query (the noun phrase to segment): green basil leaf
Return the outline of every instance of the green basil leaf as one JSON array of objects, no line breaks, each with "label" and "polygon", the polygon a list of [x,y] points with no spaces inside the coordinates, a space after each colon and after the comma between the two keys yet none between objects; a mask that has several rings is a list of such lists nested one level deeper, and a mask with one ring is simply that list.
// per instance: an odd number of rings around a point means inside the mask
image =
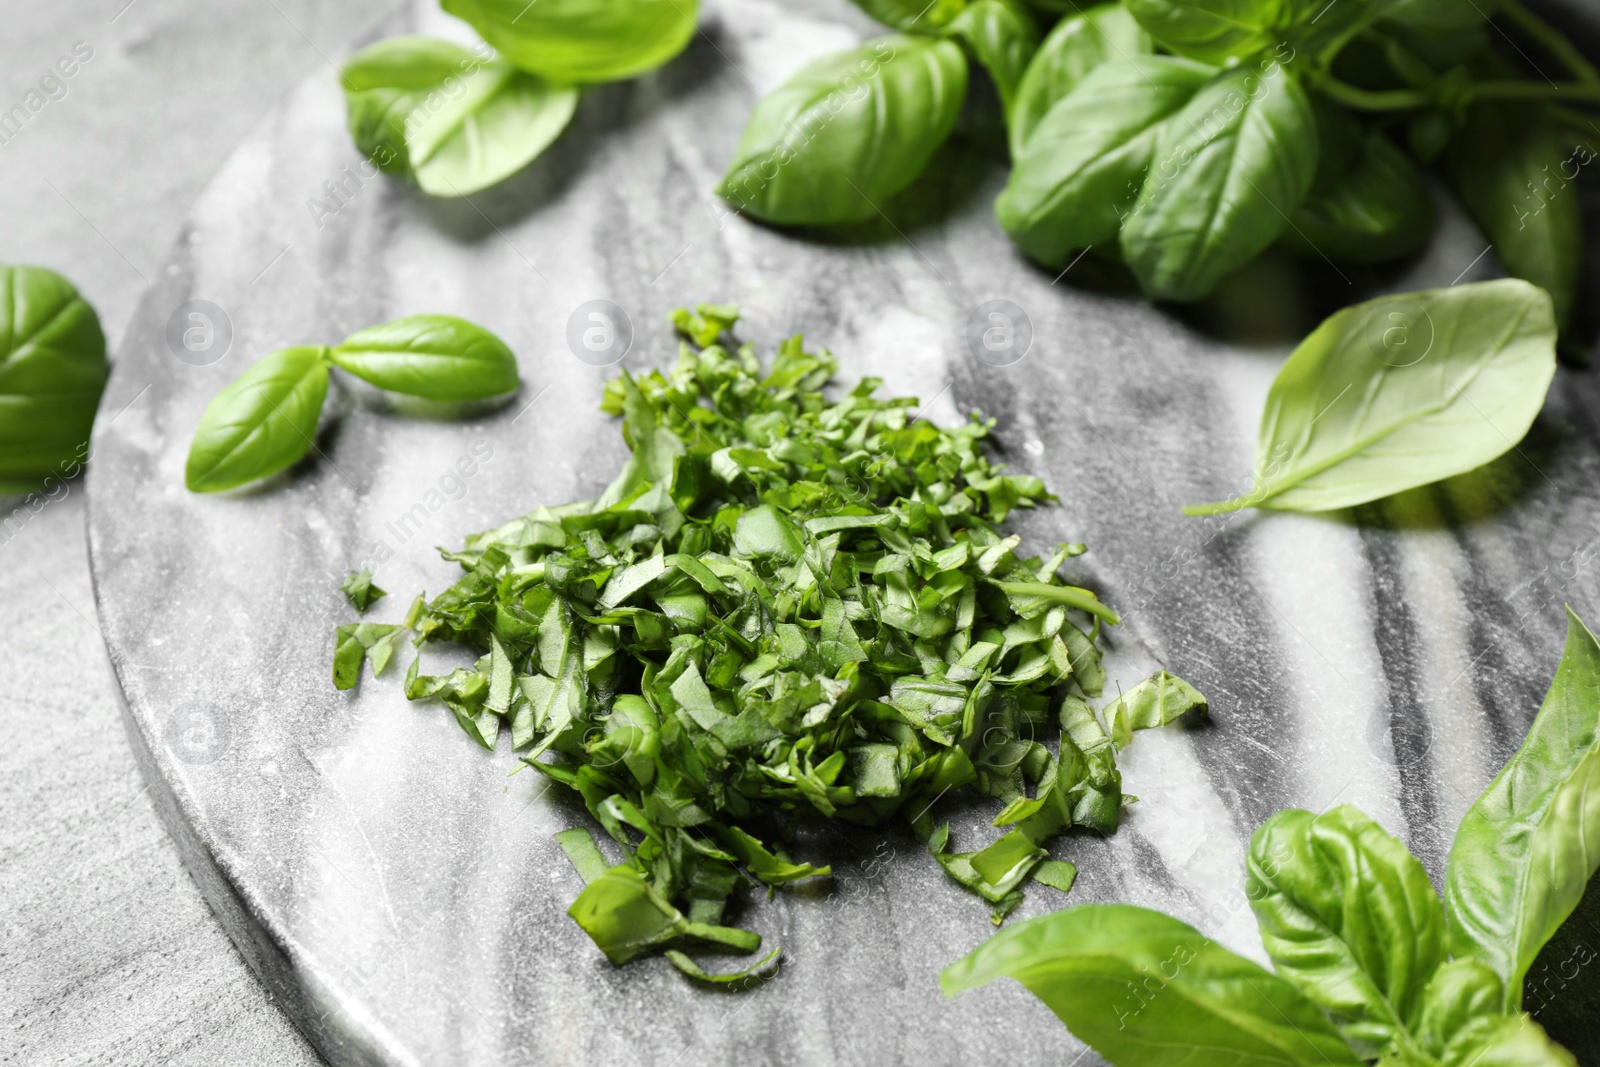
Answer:
[{"label": "green basil leaf", "polygon": [[447,42],[412,36],[382,40],[352,56],[343,71],[350,130],[358,148],[381,169],[412,179],[427,194],[440,197],[463,196],[495,184],[522,169],[545,150],[566,127],[576,107],[577,89],[553,86],[500,60],[485,61],[472,52]]},{"label": "green basil leaf", "polygon": [[1504,982],[1505,1009],[1518,1011],[1523,999],[1523,979],[1539,951],[1577,905],[1600,863],[1600,642],[1569,608],[1566,646],[1550,690],[1521,747],[1463,818],[1449,855],[1445,894],[1450,948],[1455,955],[1473,955],[1487,963]]},{"label": "green basil leaf", "polygon": [[1524,437],[1540,409],[1555,370],[1555,326],[1549,296],[1525,281],[1501,280],[1377,299],[1339,311],[1317,328],[1287,360],[1270,388],[1258,438],[1256,486],[1248,496],[1183,509],[1189,515],[1214,514],[1250,506],[1312,512],[1351,506],[1469,471],[1503,454]]},{"label": "green basil leaf", "polygon": [[1330,1015],[1348,1041],[1376,1052],[1415,1054],[1420,1050],[1412,1032],[1421,1018],[1425,988],[1444,958],[1444,912],[1426,871],[1404,845],[1355,808],[1346,805],[1318,815],[1302,810],[1279,811],[1254,832],[1247,860],[1247,893],[1275,971]]},{"label": "green basil leaf", "polygon": [[44,268],[27,266],[0,266],[0,493],[25,492],[38,488],[50,477],[72,477],[87,457],[87,444],[98,403],[108,375],[105,339],[96,313],[63,276]]},{"label": "green basil leaf", "polygon": [[1003,109],[1009,116],[1021,80],[1040,44],[1040,31],[1034,16],[1017,0],[975,0],[949,26],[948,31],[965,42],[989,74],[1000,95]]},{"label": "green basil leaf", "polygon": [[1508,273],[1543,287],[1554,300],[1557,326],[1565,327],[1576,301],[1583,254],[1583,227],[1576,179],[1581,166],[1595,158],[1589,149],[1574,150],[1571,138],[1547,118],[1543,109],[1526,105],[1480,104],[1471,110],[1467,122],[1444,155],[1444,167],[1460,197]]},{"label": "green basil leaf", "polygon": [[1017,925],[999,933],[942,972],[941,987],[951,996],[1001,977],[1015,978],[1046,1004],[1074,1034],[1118,1067],[1161,1067],[1181,1061],[1186,1067],[1234,1067],[1246,1063],[1323,1067],[1354,1067],[1361,1062],[1311,1002],[1284,980],[1221,947],[1178,919],[1135,906],[1094,904],[1067,908]]},{"label": "green basil leaf", "polygon": [[1162,669],[1123,694],[1105,713],[1113,743],[1120,749],[1131,742],[1133,731],[1158,727],[1169,724],[1190,711],[1207,712],[1207,700],[1201,693],[1182,679]]},{"label": "green basil leaf", "polygon": [[[1032,131],[1057,102],[1074,90],[1091,72],[1105,63],[1131,61],[1134,57],[1153,51],[1151,38],[1120,3],[1104,3],[1060,20],[1044,39],[1024,73],[1009,111],[1010,146],[1013,159],[1019,157]],[[1093,112],[1087,112],[1079,118],[1095,117]]]},{"label": "green basil leaf", "polygon": [[1567,1051],[1554,1043],[1539,1025],[1526,1015],[1518,1014],[1476,1020],[1447,1048],[1440,1059],[1440,1067],[1578,1067],[1577,1062]]},{"label": "green basil leaf", "polygon": [[329,379],[326,348],[307,346],[283,349],[259,360],[217,395],[204,410],[192,440],[185,471],[186,486],[193,492],[211,492],[230,489],[275,473],[300,460],[312,446]]},{"label": "green basil leaf", "polygon": [[1080,249],[1110,243],[1133,207],[1164,123],[1186,106],[1213,73],[1208,67],[1175,57],[1139,56],[1128,62],[1108,62],[1093,70],[1031,129],[995,208],[998,219],[1010,237],[1031,257],[1051,267],[1061,267]]},{"label": "green basil leaf", "polygon": [[1432,201],[1417,167],[1382,133],[1373,129],[1365,135],[1341,178],[1328,191],[1314,189],[1294,215],[1283,237],[1283,245],[1299,255],[1358,263],[1375,263],[1405,257],[1418,251],[1432,235],[1435,215]]},{"label": "green basil leaf", "polygon": [[877,39],[860,48],[814,61],[757,104],[718,193],[737,208],[769,223],[793,225],[841,223],[871,219],[888,199],[914,181],[953,129],[967,87],[966,58],[953,41],[901,36]]},{"label": "green basil leaf", "polygon": [[492,397],[515,390],[519,383],[517,361],[508,347],[493,333],[464,319],[440,314],[413,315],[358,331],[330,352],[330,358],[338,367],[380,388],[439,401],[460,401]]},{"label": "green basil leaf", "polygon": [[1421,1015],[1416,1027],[1418,1041],[1426,1055],[1438,1058],[1466,1027],[1482,1018],[1500,1016],[1503,999],[1503,983],[1489,966],[1471,955],[1442,964],[1435,973],[1424,992]]},{"label": "green basil leaf", "polygon": [[700,0],[519,0],[440,0],[444,11],[466,21],[513,66],[560,84],[605,82],[631,78],[655,69],[682,52],[695,32]]},{"label": "green basil leaf", "polygon": [[856,6],[878,21],[896,30],[908,33],[934,33],[946,26],[958,17],[967,5],[968,0],[854,0]]},{"label": "green basil leaf", "polygon": [[341,589],[351,604],[359,613],[364,614],[372,604],[386,595],[386,591],[374,584],[370,570],[351,571],[342,584]]},{"label": "green basil leaf", "polygon": [[1219,74],[1162,128],[1137,206],[1121,231],[1121,249],[1147,295],[1155,299],[1194,300],[1209,294],[1223,277],[1247,263],[1279,238],[1310,189],[1317,170],[1319,143],[1313,111],[1297,80],[1274,63],[1263,71],[1248,63]]},{"label": "green basil leaf", "polygon": [[1157,42],[1175,53],[1215,64],[1261,51],[1281,43],[1287,28],[1301,8],[1295,0],[1125,0],[1128,10]]},{"label": "green basil leaf", "polygon": [[381,674],[390,660],[396,635],[403,632],[403,628],[392,624],[358,623],[337,626],[332,674],[335,687],[340,690],[348,690],[357,684],[362,663],[371,657],[374,677]]}]

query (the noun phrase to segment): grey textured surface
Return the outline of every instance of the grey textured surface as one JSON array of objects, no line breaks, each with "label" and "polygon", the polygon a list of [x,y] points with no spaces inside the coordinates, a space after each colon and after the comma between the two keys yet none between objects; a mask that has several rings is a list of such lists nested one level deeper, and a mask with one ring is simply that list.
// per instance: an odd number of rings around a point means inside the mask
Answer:
[{"label": "grey textured surface", "polygon": [[[1231,495],[1248,477],[1257,411],[1285,346],[1217,341],[1217,324],[1282,303],[1287,337],[1304,329],[1295,270],[1271,263],[1183,322],[1127,296],[1056,284],[1012,253],[989,217],[1001,171],[970,147],[946,152],[920,207],[844,241],[785,236],[727,216],[707,197],[752,99],[809,55],[851,40],[863,25],[843,4],[723,0],[686,56],[647,80],[589,93],[571,133],[526,175],[466,203],[429,203],[386,180],[363,183],[322,226],[307,205],[354,163],[334,83],[313,76],[238,151],[195,207],[184,242],[135,312],[98,430],[90,534],[101,620],[153,782],[215,907],[270,986],[335,1063],[887,1063],[1069,1060],[1078,1048],[1043,1007],[1009,985],[943,1002],[936,971],[990,933],[986,913],[903,838],[859,835],[831,844],[841,872],[832,886],[753,905],[749,922],[789,951],[782,979],[736,999],[693,987],[657,959],[613,970],[563,913],[580,883],[549,837],[583,816],[501,752],[482,753],[439,708],[406,705],[395,677],[339,695],[327,680],[340,576],[367,561],[393,595],[376,617],[396,617],[414,589],[439,590],[454,574],[431,550],[535,505],[593,494],[620,462],[617,428],[595,410],[605,372],[567,351],[568,315],[586,299],[609,298],[628,310],[637,334],[628,367],[663,366],[674,346],[659,324],[668,307],[707,298],[745,304],[748,336],[770,344],[797,328],[840,354],[845,378],[878,373],[895,393],[920,393],[940,421],[977,407],[1000,420],[1000,443],[1016,467],[1041,474],[1064,499],[1020,524],[1035,542],[1083,538],[1093,547],[1082,572],[1127,614],[1108,664],[1124,684],[1159,660],[1211,694],[1211,725],[1144,733],[1123,757],[1128,789],[1142,798],[1113,839],[1070,838],[1056,852],[1081,867],[1073,901],[1120,900],[1171,909],[1240,951],[1261,955],[1240,887],[1242,847],[1252,827],[1278,807],[1356,802],[1407,841],[1437,874],[1457,818],[1522,736],[1555,665],[1565,598],[1594,618],[1600,587],[1586,560],[1599,488],[1593,378],[1562,372],[1542,422],[1519,451],[1483,471],[1349,515],[1183,519],[1179,504]],[[181,488],[186,438],[206,400],[254,359],[279,345],[332,341],[365,324],[425,309],[461,314],[497,330],[520,355],[526,391],[508,408],[465,423],[409,420],[345,395],[311,459],[272,485],[224,497],[195,498]],[[1490,275],[1493,261],[1472,229],[1451,216],[1429,252],[1402,275],[1362,280],[1399,291]],[[969,312],[991,298],[1010,299],[1032,316],[1033,350],[1007,368],[978,361],[962,340]],[[233,347],[209,367],[178,361],[164,339],[172,309],[200,297],[226,309]],[[427,495],[476,446],[479,468],[456,499]],[[1314,273],[1323,304],[1352,300],[1363,287]],[[977,834],[984,812],[954,804],[958,833]],[[1022,916],[1060,904],[1039,889]]]},{"label": "grey textured surface", "polygon": [[[35,515],[0,510],[0,600],[7,608],[0,669],[11,682],[0,695],[0,1062],[11,1064],[211,1064],[233,1062],[289,1067],[319,1062],[252,975],[211,915],[157,817],[130,752],[94,613],[84,532],[85,486],[77,481]],[[7,6],[0,55],[0,109],[19,102],[79,40],[94,53],[17,134],[0,145],[0,261],[45,264],[70,276],[100,313],[109,338],[120,337],[147,282],[156,277],[191,202],[222,161],[289,87],[390,6],[385,0],[140,1],[122,10],[125,0],[63,0]]]}]

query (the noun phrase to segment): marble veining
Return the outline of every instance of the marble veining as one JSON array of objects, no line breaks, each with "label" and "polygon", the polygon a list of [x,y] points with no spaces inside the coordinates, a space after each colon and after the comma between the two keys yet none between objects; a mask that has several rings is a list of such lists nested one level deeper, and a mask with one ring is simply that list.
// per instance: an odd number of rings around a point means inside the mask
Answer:
[{"label": "marble veining", "polygon": [[[1287,344],[1223,341],[1225,306],[1175,317],[1114,288],[1081,286],[1030,267],[999,234],[988,207],[1004,178],[981,129],[946,151],[897,221],[834,237],[781,234],[733,216],[709,196],[754,97],[789,63],[872,32],[843,0],[716,0],[688,53],[652,77],[587,93],[571,132],[523,176],[467,202],[430,202],[387,179],[360,180],[332,74],[311,77],[244,143],[209,188],[118,352],[91,465],[91,548],[100,615],[135,741],[163,809],[214,909],[291,1016],[334,1064],[908,1064],[980,1061],[1096,1063],[1025,991],[1007,984],[944,1002],[937,971],[991,933],[987,915],[901,833],[856,833],[814,842],[836,862],[837,878],[751,905],[744,918],[787,952],[781,977],[741,997],[696,988],[658,959],[614,970],[563,913],[580,883],[549,835],[586,817],[504,750],[484,754],[440,708],[407,705],[395,676],[341,695],[328,680],[334,624],[349,617],[336,583],[366,562],[391,594],[372,617],[397,618],[414,590],[439,591],[455,574],[432,550],[536,505],[594,494],[622,459],[617,428],[595,408],[608,369],[576,359],[565,342],[568,315],[585,300],[607,298],[628,311],[635,336],[626,367],[665,366],[675,353],[664,312],[703,299],[743,303],[746,335],[769,346],[796,329],[840,354],[845,378],[879,374],[892,392],[922,395],[936,420],[986,412],[1010,464],[1043,475],[1062,500],[1017,522],[1032,543],[1087,540],[1080,573],[1128,616],[1109,638],[1113,693],[1162,662],[1211,695],[1213,720],[1140,736],[1122,761],[1135,804],[1113,838],[1069,837],[1055,851],[1081,868],[1071,902],[1122,900],[1172,910],[1241,952],[1262,955],[1240,885],[1247,834],[1278,807],[1356,802],[1409,842],[1437,874],[1459,814],[1519,741],[1555,666],[1565,600],[1596,618],[1597,390],[1591,376],[1562,371],[1536,431],[1516,453],[1480,472],[1345,515],[1183,518],[1178,505],[1233,494],[1249,475],[1258,406]],[[204,403],[253,360],[280,345],[334,341],[368,323],[426,309],[460,314],[493,328],[518,352],[526,387],[508,406],[461,422],[410,418],[345,385],[310,459],[268,487],[200,498],[181,487],[186,443]],[[1431,250],[1404,271],[1347,282],[1310,272],[1317,303],[1333,306],[1370,290],[1448,284],[1483,248],[1473,230],[1451,213]],[[963,341],[967,315],[996,297],[1026,309],[1035,337],[1025,358],[1004,368],[977,360]],[[175,358],[164,337],[172,310],[197,297],[225,309],[233,341],[223,357],[199,367]],[[981,839],[987,806],[949,803],[958,843]],[[1065,902],[1039,887],[1019,918]],[[1493,273],[1485,256],[1466,278]]]}]

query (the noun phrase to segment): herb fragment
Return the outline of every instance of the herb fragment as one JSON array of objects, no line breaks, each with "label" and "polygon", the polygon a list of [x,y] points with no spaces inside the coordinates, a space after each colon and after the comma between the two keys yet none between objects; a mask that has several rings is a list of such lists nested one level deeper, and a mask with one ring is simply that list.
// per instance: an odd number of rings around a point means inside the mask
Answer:
[{"label": "herb fragment", "polygon": [[[1119,617],[1095,595],[1057,573],[1085,548],[1064,542],[1047,559],[1020,555],[1021,539],[998,528],[1010,512],[1053,500],[1039,479],[1005,472],[982,451],[991,424],[978,420],[946,430],[920,420],[915,398],[879,399],[873,378],[831,400],[822,391],[837,363],[791,337],[764,370],[751,345],[732,346],[737,308],[706,304],[671,316],[686,338],[674,369],[608,381],[601,408],[619,416],[632,456],[597,499],[536,509],[445,553],[465,574],[405,621],[420,643],[451,640],[483,653],[475,667],[429,677],[414,660],[405,680],[409,699],[440,699],[474,740],[492,749],[505,727],[530,766],[576,792],[625,858],[608,868],[586,830],[564,832],[559,841],[586,883],[569,912],[613,963],[696,940],[754,952],[758,936],[723,925],[728,901],[746,878],[770,890],[831,871],[786,849],[803,819],[837,818],[868,827],[906,818],[954,881],[987,901],[997,924],[1016,906],[1030,877],[1066,891],[1076,869],[1047,857],[1049,840],[1075,825],[1113,833],[1123,801],[1114,744],[1085,697],[1099,693],[1105,676],[1093,635]],[[949,853],[949,828],[934,830],[927,808],[947,791],[968,786],[1001,802],[998,839],[969,853]],[[1204,698],[1165,673],[1127,694],[1119,720],[1127,730],[1159,724]],[[360,628],[340,632],[340,678],[353,682],[365,649]],[[766,960],[734,975],[710,975],[680,953],[668,959],[698,981],[734,981],[760,971]]]},{"label": "herb fragment", "polygon": [[386,591],[373,584],[371,570],[351,571],[342,584],[341,589],[351,604],[361,614],[365,614],[372,604],[386,595]]}]

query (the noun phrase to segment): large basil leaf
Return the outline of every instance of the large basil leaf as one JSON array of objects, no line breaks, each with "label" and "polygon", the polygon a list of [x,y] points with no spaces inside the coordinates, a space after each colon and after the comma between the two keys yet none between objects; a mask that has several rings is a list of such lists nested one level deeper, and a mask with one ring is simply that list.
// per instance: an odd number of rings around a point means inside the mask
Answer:
[{"label": "large basil leaf", "polygon": [[1583,228],[1576,179],[1580,164],[1574,160],[1571,141],[1539,108],[1524,105],[1482,104],[1475,107],[1444,157],[1446,173],[1507,272],[1545,288],[1555,302],[1557,324],[1564,327],[1576,301],[1583,251]]},{"label": "large basil leaf", "polygon": [[1440,1067],[1578,1067],[1577,1062],[1569,1052],[1553,1042],[1540,1026],[1526,1015],[1516,1015],[1480,1018],[1466,1028],[1459,1037],[1448,1046],[1440,1059]]},{"label": "large basil leaf", "polygon": [[358,149],[381,169],[413,179],[429,196],[464,196],[508,178],[542,153],[566,127],[575,109],[578,94],[574,88],[553,86],[500,60],[486,61],[450,42],[418,37],[393,37],[379,42],[351,56],[343,71],[349,127]]},{"label": "large basil leaf", "polygon": [[1106,3],[1063,19],[1046,36],[1024,74],[1009,112],[1009,136],[1012,158],[1018,158],[1030,134],[1052,107],[1081,83],[1093,70],[1110,61],[1129,61],[1152,50],[1151,39],[1120,3]]},{"label": "large basil leaf", "polygon": [[987,71],[999,92],[1004,110],[1009,115],[1021,80],[1039,46],[1040,31],[1034,16],[1017,0],[975,0],[949,25],[949,32],[964,41]]},{"label": "large basil leaf", "polygon": [[186,463],[185,482],[191,492],[213,492],[232,488],[280,471],[302,458],[311,446],[328,385],[327,349],[316,347],[295,347],[281,350],[259,360],[208,403],[195,432]]},{"label": "large basil leaf", "polygon": [[1345,805],[1319,815],[1295,809],[1278,812],[1254,832],[1247,861],[1247,893],[1275,971],[1330,1015],[1346,1038],[1378,1053],[1394,1050],[1413,1055],[1419,1050],[1411,1032],[1420,1018],[1426,984],[1444,959],[1444,916],[1441,903],[1423,867],[1402,844],[1357,809]]},{"label": "large basil leaf", "polygon": [[422,314],[363,329],[332,350],[329,356],[337,366],[381,388],[438,401],[460,401],[487,398],[515,390],[519,383],[517,362],[512,352],[495,334],[468,321],[448,315]]},{"label": "large basil leaf", "polygon": [[1264,50],[1284,41],[1284,33],[1301,7],[1296,0],[1126,0],[1126,7],[1156,41],[1175,53],[1215,64]]},{"label": "large basil leaf", "polygon": [[967,86],[966,58],[951,40],[899,36],[876,39],[856,49],[812,62],[755,106],[731,166],[717,191],[733,205],[759,219],[776,224],[824,224],[866,220],[876,215],[882,204],[918,176],[954,127]]},{"label": "large basil leaf", "polygon": [[505,58],[521,69],[559,83],[591,83],[627,79],[654,69],[681,53],[695,32],[700,0],[451,0],[440,0],[445,11],[467,22]]},{"label": "large basil leaf", "polygon": [[856,5],[879,22],[903,32],[932,33],[946,26],[956,19],[967,6],[967,0],[854,0]]},{"label": "large basil leaf", "polygon": [[1343,174],[1325,190],[1314,187],[1283,234],[1283,244],[1298,254],[1358,263],[1373,263],[1400,258],[1418,251],[1433,233],[1434,206],[1418,169],[1383,133],[1373,130],[1364,135]]},{"label": "large basil leaf", "polygon": [[1544,944],[1573,911],[1600,863],[1600,645],[1593,634],[1569,608],[1566,646],[1550,690],[1521,747],[1463,818],[1452,846],[1447,867],[1445,898],[1450,948],[1455,955],[1474,955],[1491,966],[1504,982],[1505,1008],[1514,1011],[1522,1005],[1524,975]]},{"label": "large basil leaf", "polygon": [[1015,978],[1042,1000],[1074,1033],[1117,1067],[1161,1067],[1180,1062],[1186,1067],[1235,1067],[1248,1063],[1318,1067],[1353,1067],[1361,1062],[1313,1004],[1281,978],[1232,953],[1177,919],[1136,906],[1095,904],[1068,908],[1007,928],[943,971],[940,984],[950,996],[1002,977]]},{"label": "large basil leaf", "polygon": [[1520,279],[1501,280],[1382,298],[1341,310],[1318,327],[1285,362],[1269,391],[1257,443],[1256,483],[1249,495],[1218,503],[1184,508],[1186,514],[1201,516],[1248,507],[1316,511],[1352,506],[1468,471],[1502,455],[1524,437],[1540,409],[1555,370],[1555,325],[1548,295]]},{"label": "large basil leaf", "polygon": [[1127,62],[1109,62],[1094,69],[1034,127],[995,206],[1002,227],[1026,253],[1048,266],[1059,267],[1082,248],[1111,242],[1131,209],[1164,122],[1185,106],[1213,74],[1209,67],[1176,57],[1138,56]]},{"label": "large basil leaf", "polygon": [[1228,274],[1247,263],[1277,239],[1311,187],[1318,164],[1318,135],[1310,104],[1297,81],[1275,65],[1264,74],[1249,64],[1221,73],[1162,129],[1136,209],[1121,231],[1122,253],[1147,294],[1155,299],[1194,300],[1206,295]]},{"label": "large basil leaf", "polygon": [[87,455],[87,441],[108,373],[105,339],[95,312],[66,278],[45,268],[26,266],[0,266],[0,493],[19,493],[36,489],[49,477],[73,477]]}]

